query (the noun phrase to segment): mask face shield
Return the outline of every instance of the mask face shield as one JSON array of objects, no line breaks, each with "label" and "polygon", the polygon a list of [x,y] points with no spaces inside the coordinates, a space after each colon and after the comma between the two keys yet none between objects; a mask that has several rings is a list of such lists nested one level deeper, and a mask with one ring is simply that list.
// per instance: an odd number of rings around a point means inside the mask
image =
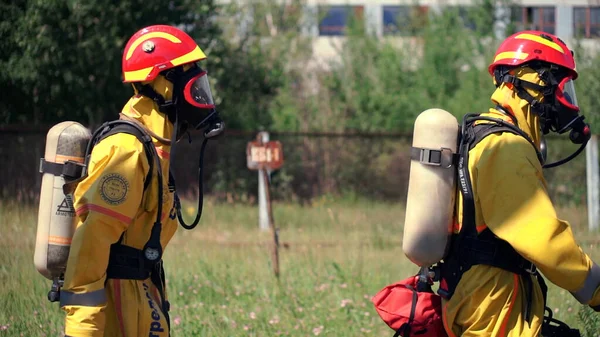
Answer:
[{"label": "mask face shield", "polygon": [[166,76],[174,85],[174,98],[179,126],[183,131],[189,128],[194,129],[199,129],[210,124],[212,119],[218,118],[206,71],[201,68],[198,64],[193,63],[188,65],[187,69],[180,67],[169,71]]},{"label": "mask face shield", "polygon": [[573,111],[578,112],[580,110],[578,106],[574,83],[571,77],[567,77],[561,81],[556,92],[556,97],[558,101],[562,105]]},{"label": "mask face shield", "polygon": [[205,109],[214,109],[215,107],[206,71],[202,71],[201,73],[189,80],[185,86],[183,91],[185,100],[191,105],[198,108]]},{"label": "mask face shield", "polygon": [[[572,73],[568,69],[555,66],[550,67],[534,65],[534,69],[545,84],[544,86],[520,79],[522,81],[515,81],[515,77],[497,69],[493,72],[497,82],[512,83],[517,91],[517,95],[528,102],[533,112],[538,115],[542,134],[546,136],[550,131],[560,134],[569,132],[569,138],[573,144],[580,144],[579,148],[567,157],[552,163],[545,163],[548,152],[547,145],[543,136],[540,143],[539,156],[544,168],[551,168],[567,163],[582,152],[591,136],[590,126],[584,122],[584,116],[580,113]],[[544,101],[536,100],[526,89],[534,90],[543,95]]]},{"label": "mask face shield", "polygon": [[580,109],[577,102],[577,98],[573,81],[571,77],[566,77],[560,82],[556,91],[556,101],[559,107],[555,117],[555,124],[556,132],[561,134],[571,129],[573,123],[581,117],[579,115]]}]

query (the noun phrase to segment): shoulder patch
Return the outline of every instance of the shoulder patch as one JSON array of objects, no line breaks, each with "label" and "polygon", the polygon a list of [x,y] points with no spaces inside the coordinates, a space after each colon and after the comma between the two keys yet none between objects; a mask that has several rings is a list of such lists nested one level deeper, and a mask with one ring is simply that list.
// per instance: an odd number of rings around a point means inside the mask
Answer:
[{"label": "shoulder patch", "polygon": [[124,202],[126,198],[129,186],[128,181],[121,175],[116,173],[112,173],[104,176],[100,179],[100,193],[103,200],[107,203],[111,205],[118,205]]}]

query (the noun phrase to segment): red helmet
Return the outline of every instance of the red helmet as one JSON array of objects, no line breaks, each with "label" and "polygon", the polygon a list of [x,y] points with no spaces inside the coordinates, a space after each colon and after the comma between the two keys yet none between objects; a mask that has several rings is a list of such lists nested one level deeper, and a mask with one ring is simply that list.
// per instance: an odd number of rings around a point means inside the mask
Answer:
[{"label": "red helmet", "polygon": [[575,61],[572,52],[561,39],[554,35],[541,31],[528,30],[515,33],[504,40],[497,50],[495,55],[494,60],[488,69],[490,75],[494,76],[494,71],[497,66],[517,66],[525,64],[532,61],[541,61],[557,65],[567,69],[574,80],[578,77]]},{"label": "red helmet", "polygon": [[206,58],[205,54],[191,37],[181,30],[172,26],[164,25],[154,25],[142,29],[135,33],[130,39],[125,47],[122,59],[123,83],[134,82],[151,81],[162,71],[184,64],[198,61]]}]

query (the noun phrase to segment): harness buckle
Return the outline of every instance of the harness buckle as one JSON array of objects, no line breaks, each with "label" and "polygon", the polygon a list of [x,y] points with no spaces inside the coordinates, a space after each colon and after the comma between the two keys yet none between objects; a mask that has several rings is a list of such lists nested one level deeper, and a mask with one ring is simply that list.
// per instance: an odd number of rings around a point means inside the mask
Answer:
[{"label": "harness buckle", "polygon": [[416,159],[423,164],[428,165],[441,167],[446,168],[450,168],[454,163],[455,155],[451,149],[442,147],[440,150],[428,149],[423,148],[419,149],[418,157],[414,159]]},{"label": "harness buckle", "polygon": [[533,275],[536,274],[537,270],[537,267],[531,262],[527,261],[524,263],[523,270],[524,270],[528,273]]}]

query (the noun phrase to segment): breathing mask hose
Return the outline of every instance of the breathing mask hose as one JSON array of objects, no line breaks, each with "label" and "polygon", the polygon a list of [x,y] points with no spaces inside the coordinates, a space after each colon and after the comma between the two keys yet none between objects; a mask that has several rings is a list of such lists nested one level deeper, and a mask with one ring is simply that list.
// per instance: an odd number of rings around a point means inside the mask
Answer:
[{"label": "breathing mask hose", "polygon": [[581,144],[579,148],[573,153],[569,156],[561,160],[557,161],[553,163],[543,165],[543,169],[556,167],[564,164],[570,161],[580,154],[583,151],[591,137],[591,133],[590,126],[582,121],[584,119],[582,118],[577,121],[581,122],[573,125],[579,127],[573,128],[570,133],[569,137],[572,143],[577,144]]},{"label": "breathing mask hose", "polygon": [[583,151],[588,141],[587,139],[574,153],[567,157],[561,160],[557,161],[553,163],[543,165],[543,169],[556,167],[564,164],[575,158],[577,156]]},{"label": "breathing mask hose", "polygon": [[198,200],[197,213],[195,219],[191,224],[187,224],[183,218],[181,212],[181,205],[177,193],[175,193],[175,200],[176,212],[179,222],[184,229],[190,230],[196,227],[200,220],[203,208],[203,164],[206,145],[209,139],[218,137],[224,131],[225,125],[223,121],[218,116],[214,110],[206,119],[209,123],[209,124],[204,133],[204,138],[201,147],[198,168]]},{"label": "breathing mask hose", "polygon": [[200,220],[203,208],[203,162],[205,150],[208,140],[208,138],[204,138],[203,142],[202,142],[199,160],[198,175],[198,200],[197,213],[195,218],[193,222],[188,225],[183,218],[181,212],[181,206],[180,201],[176,193],[175,195],[176,209],[177,216],[180,223],[183,228],[187,230],[190,230],[196,227]]},{"label": "breathing mask hose", "polygon": [[[579,155],[584,149],[591,136],[591,132],[590,127],[587,123],[583,122],[584,118],[583,116],[578,116],[569,123],[562,129],[557,132],[560,133],[567,132],[561,130],[567,130],[571,128],[569,138],[573,144],[581,144],[579,148],[573,153],[564,159],[548,164],[542,164],[543,169],[556,167],[564,164],[570,161]],[[493,121],[513,129],[529,141],[536,149],[537,156],[541,163],[545,163],[545,157],[540,150],[537,149],[530,137],[525,134],[522,130],[500,119],[482,116],[479,116],[474,119],[486,120]],[[503,111],[501,107],[496,108]]]}]

